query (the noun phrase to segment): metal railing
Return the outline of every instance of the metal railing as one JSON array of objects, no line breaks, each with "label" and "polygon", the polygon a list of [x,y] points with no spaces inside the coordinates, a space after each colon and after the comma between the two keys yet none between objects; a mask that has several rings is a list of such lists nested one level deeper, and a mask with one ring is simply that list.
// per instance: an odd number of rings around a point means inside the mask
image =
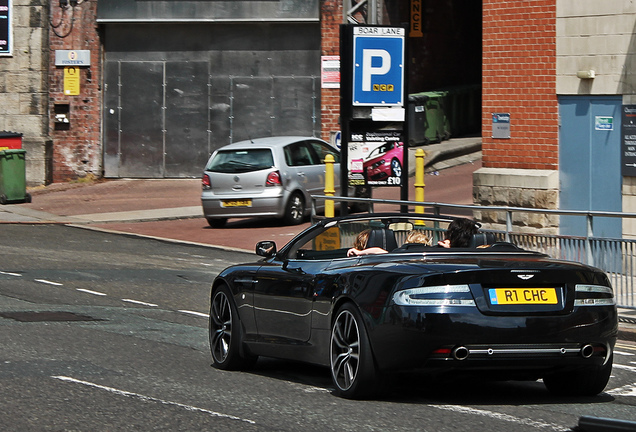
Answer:
[{"label": "metal railing", "polygon": [[[316,218],[316,201],[330,199],[337,203],[363,203],[367,205],[369,213],[373,213],[377,204],[398,207],[394,211],[418,214],[408,207],[424,208],[424,212],[436,215],[458,216],[458,212],[493,211],[505,213],[505,230],[487,230],[496,234],[501,240],[511,242],[525,249],[544,253],[554,258],[578,262],[599,268],[606,272],[614,288],[618,307],[636,309],[636,239],[610,238],[594,237],[594,218],[611,218],[630,219],[636,218],[636,213],[542,209],[518,207],[463,205],[458,204],[362,198],[315,195],[312,198],[312,219]],[[587,229],[586,236],[582,237],[561,235],[543,234],[538,231],[534,234],[515,231],[513,215],[517,213],[527,213],[560,216],[578,216],[585,217]]]}]

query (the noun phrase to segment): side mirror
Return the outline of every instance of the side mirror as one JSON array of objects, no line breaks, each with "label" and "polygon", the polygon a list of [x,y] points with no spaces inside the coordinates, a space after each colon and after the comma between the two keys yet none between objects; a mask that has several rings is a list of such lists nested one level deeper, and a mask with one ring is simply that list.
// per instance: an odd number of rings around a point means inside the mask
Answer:
[{"label": "side mirror", "polygon": [[275,255],[277,251],[276,244],[274,241],[261,241],[256,244],[256,254],[263,257],[267,258],[271,257]]}]

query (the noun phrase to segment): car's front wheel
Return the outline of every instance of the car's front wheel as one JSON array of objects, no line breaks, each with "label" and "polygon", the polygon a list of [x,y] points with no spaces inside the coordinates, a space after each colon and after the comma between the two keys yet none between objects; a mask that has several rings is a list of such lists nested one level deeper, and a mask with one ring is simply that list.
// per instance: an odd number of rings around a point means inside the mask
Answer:
[{"label": "car's front wheel", "polygon": [[396,177],[401,177],[402,173],[402,166],[399,160],[394,158],[391,162],[391,171],[393,176]]},{"label": "car's front wheel", "polygon": [[256,360],[256,357],[245,356],[242,352],[242,343],[240,323],[237,310],[233,302],[231,293],[227,286],[223,285],[214,291],[211,301],[209,323],[209,336],[210,348],[213,360],[213,366],[220,369],[227,370],[233,370],[247,368]]},{"label": "car's front wheel", "polygon": [[367,333],[360,313],[353,304],[348,303],[339,309],[333,322],[331,330],[330,351],[330,365],[332,380],[336,390],[336,394],[344,398],[357,399],[371,396],[376,388],[378,378]]},{"label": "car's front wheel", "polygon": [[613,355],[611,355],[607,362],[603,366],[583,368],[569,371],[561,371],[544,377],[543,381],[548,390],[554,394],[564,396],[594,396],[602,392],[605,388],[610,378],[613,362]]},{"label": "car's front wheel", "polygon": [[304,220],[305,208],[305,203],[303,198],[300,193],[297,192],[292,194],[287,203],[285,208],[285,212],[283,218],[285,224],[291,225],[295,225],[300,224]]}]

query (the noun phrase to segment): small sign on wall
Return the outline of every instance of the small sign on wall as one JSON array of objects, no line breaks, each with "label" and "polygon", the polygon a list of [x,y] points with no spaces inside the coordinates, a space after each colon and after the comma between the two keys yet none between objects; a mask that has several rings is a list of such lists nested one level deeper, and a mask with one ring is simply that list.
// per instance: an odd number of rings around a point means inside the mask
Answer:
[{"label": "small sign on wall", "polygon": [[423,17],[422,4],[422,0],[411,0],[411,25],[409,35],[409,37],[423,37],[422,25]]},{"label": "small sign on wall", "polygon": [[510,139],[510,113],[492,113],[492,138],[497,139]]},{"label": "small sign on wall", "polygon": [[340,56],[321,56],[321,84],[322,88],[340,88]]},{"label": "small sign on wall", "polygon": [[12,5],[11,0],[0,0],[0,56],[8,56],[12,54]]},{"label": "small sign on wall", "polygon": [[622,105],[621,140],[622,176],[636,176],[636,105]]},{"label": "small sign on wall", "polygon": [[595,130],[606,130],[610,131],[613,130],[613,117],[607,116],[595,116]]},{"label": "small sign on wall", "polygon": [[77,67],[64,67],[64,95],[80,95],[80,69]]},{"label": "small sign on wall", "polygon": [[90,66],[90,50],[55,50],[55,66]]}]

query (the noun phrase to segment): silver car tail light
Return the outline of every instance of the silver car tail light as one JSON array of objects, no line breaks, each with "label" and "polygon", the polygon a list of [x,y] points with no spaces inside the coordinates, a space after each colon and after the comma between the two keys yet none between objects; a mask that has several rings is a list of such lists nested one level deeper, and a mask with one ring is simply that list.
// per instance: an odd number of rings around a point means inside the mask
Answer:
[{"label": "silver car tail light", "polygon": [[269,173],[266,180],[266,185],[267,187],[272,186],[282,186],[282,179],[279,171],[277,170]]},{"label": "silver car tail light", "polygon": [[393,297],[394,304],[402,306],[476,306],[468,285],[446,285],[444,286],[434,286],[413,288],[396,292]]},{"label": "silver car tail light", "polygon": [[616,303],[612,288],[605,286],[582,284],[577,284],[575,287],[575,299],[574,306],[608,306],[615,305]]},{"label": "silver car tail light", "polygon": [[211,181],[209,176],[205,173],[203,173],[202,178],[202,188],[203,190],[207,190],[211,189]]}]

